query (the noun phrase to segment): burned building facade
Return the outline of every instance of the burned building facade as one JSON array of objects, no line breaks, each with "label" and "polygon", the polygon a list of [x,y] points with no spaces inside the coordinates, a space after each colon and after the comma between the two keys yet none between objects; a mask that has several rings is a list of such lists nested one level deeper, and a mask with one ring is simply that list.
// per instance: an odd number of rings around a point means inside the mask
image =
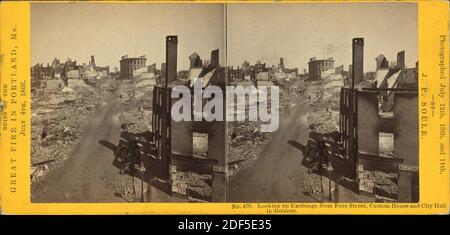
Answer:
[{"label": "burned building facade", "polygon": [[61,77],[65,79],[70,78],[80,78],[80,71],[82,67],[78,65],[76,60],[73,60],[69,58],[67,58],[67,59],[63,65],[62,70]]},{"label": "burned building facade", "polygon": [[229,66],[227,68],[227,78],[230,83],[242,82],[246,83],[249,81],[256,85],[257,81],[262,81],[265,83],[272,82],[276,80],[283,80],[298,77],[298,68],[286,68],[284,62],[284,58],[280,58],[280,61],[277,66],[273,65],[268,67],[267,64],[262,62],[258,60],[254,65],[250,65],[249,61],[244,61],[241,68],[238,65],[237,69]]},{"label": "burned building facade", "polygon": [[245,79],[244,78],[243,73],[243,72],[238,65],[237,68],[233,68],[233,66],[227,68],[227,74],[228,82],[230,83]]},{"label": "burned building facade", "polygon": [[31,78],[34,79],[40,80],[49,78],[53,77],[53,74],[52,67],[48,66],[50,65],[48,63],[47,66],[43,66],[43,64],[41,63],[37,63],[37,64],[31,67],[30,70],[31,74]]},{"label": "burned building facade", "polygon": [[[226,125],[224,121],[188,121],[184,120],[176,121],[171,118],[171,107],[181,98],[171,98],[171,92],[174,87],[181,84],[189,85],[190,81],[183,81],[177,80],[177,52],[178,36],[166,36],[166,51],[165,82],[159,84],[153,91],[153,110],[152,123],[155,139],[155,145],[158,151],[158,158],[156,162],[158,171],[158,178],[162,179],[169,187],[170,194],[191,201],[204,201],[225,202],[225,197],[225,131]],[[211,54],[211,62],[207,67],[203,67],[197,77],[202,79],[203,88],[214,85],[225,88],[225,70],[219,66],[219,50],[214,50]]]},{"label": "burned building facade", "polygon": [[65,80],[70,79],[100,78],[104,78],[108,76],[110,72],[109,66],[100,67],[96,65],[94,55],[91,55],[89,65],[84,64],[78,64],[76,60],[72,60],[71,58],[67,58],[65,62],[61,64],[60,59],[54,58],[51,64],[47,64],[45,68],[41,62],[30,68],[31,74],[31,78],[40,80],[45,79],[61,79]]},{"label": "burned building facade", "polygon": [[[418,91],[416,87],[404,88],[394,85],[390,86],[361,88],[342,88],[340,100],[340,125],[341,141],[343,149],[343,157],[339,158],[339,162],[343,162],[341,168],[346,168],[344,176],[355,180],[357,191],[364,194],[374,195],[376,201],[409,202],[415,202],[419,201],[418,164]],[[353,79],[358,79],[362,77],[362,67],[363,39],[353,39]],[[385,115],[387,111],[390,115]]]},{"label": "burned building facade", "polygon": [[[397,61],[395,65],[390,67],[381,66],[378,69],[378,60],[377,63],[377,70],[375,74],[375,81],[374,87],[380,88],[382,89],[391,88],[414,89],[418,89],[418,64],[416,61],[416,66],[412,68],[406,68],[405,61],[405,51],[401,51],[397,53]],[[387,59],[386,62],[387,65]]]},{"label": "burned building facade", "polygon": [[146,66],[146,60],[145,56],[142,56],[134,58],[130,58],[126,55],[122,57],[120,61],[120,79],[131,79],[135,76],[133,75],[136,70],[147,69]]},{"label": "burned building facade", "polygon": [[329,70],[334,69],[334,62],[333,58],[318,60],[314,57],[310,59],[309,63],[308,61],[309,75],[309,80],[317,80],[322,78],[322,73]]}]

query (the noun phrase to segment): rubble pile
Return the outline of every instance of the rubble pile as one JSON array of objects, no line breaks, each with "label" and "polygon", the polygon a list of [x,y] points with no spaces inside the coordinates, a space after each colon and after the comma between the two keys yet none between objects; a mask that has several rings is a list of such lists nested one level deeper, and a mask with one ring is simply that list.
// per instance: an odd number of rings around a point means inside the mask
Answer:
[{"label": "rubble pile", "polygon": [[394,173],[387,173],[379,171],[375,171],[375,176],[374,181],[376,190],[375,190],[377,195],[379,195],[383,197],[392,198],[397,198],[398,192],[398,174]]},{"label": "rubble pile", "polygon": [[292,80],[279,82],[280,94],[280,107],[279,105],[280,112],[284,111],[287,107],[294,105],[298,101],[298,97],[304,94],[305,90],[305,83],[300,80],[294,79]]},{"label": "rubble pile", "polygon": [[308,117],[308,121],[310,130],[317,133],[324,134],[330,133],[335,131],[339,131],[339,112],[334,112],[317,106],[312,108],[312,112],[311,113]]},{"label": "rubble pile", "polygon": [[[244,122],[236,122],[228,124],[228,137],[229,149],[227,157],[228,161],[228,171],[230,176],[234,175],[241,169],[250,166],[251,162],[257,158],[264,145],[270,141],[271,134],[262,132],[260,130],[261,123],[257,122],[251,122],[248,121]],[[288,80],[281,80],[276,82],[280,90],[279,111],[281,116],[283,111],[299,102],[299,97],[304,95],[305,89],[305,84],[302,80],[296,79],[292,79]]]},{"label": "rubble pile", "polygon": [[135,91],[131,87],[127,87],[123,89],[120,95],[120,100],[121,104],[126,104],[124,105],[131,103],[135,98]]},{"label": "rubble pile", "polygon": [[361,165],[358,172],[359,184],[359,189],[370,194],[374,194],[378,197],[392,200],[397,198],[398,192],[398,174],[394,173],[387,173],[380,171],[374,171],[364,170]]},{"label": "rubble pile", "polygon": [[228,143],[230,143],[228,158],[229,175],[234,175],[240,168],[244,168],[249,165],[249,161],[256,159],[259,152],[264,144],[266,144],[269,140],[270,134],[261,132],[259,124],[256,122],[241,122],[237,123],[230,124],[229,129],[229,139]]},{"label": "rubble pile", "polygon": [[119,116],[119,121],[123,130],[129,133],[136,134],[142,133],[144,132],[151,131],[152,112],[151,111],[135,109],[131,109],[124,112]]},{"label": "rubble pile", "polygon": [[111,79],[105,79],[100,85],[100,90],[109,92],[113,92],[117,90],[118,88],[117,82],[115,80]]},{"label": "rubble pile", "polygon": [[113,181],[112,188],[113,186],[114,195],[123,199],[128,202],[132,202],[135,201],[135,192],[133,178],[132,176],[127,175],[123,174],[125,175],[117,175]]},{"label": "rubble pile", "polygon": [[313,195],[320,194],[323,192],[321,178],[320,180],[320,176],[316,175],[312,175],[306,174],[304,176],[303,186],[304,192],[308,193],[309,195]]},{"label": "rubble pile", "polygon": [[120,96],[122,104],[126,105],[130,105],[141,106],[147,109],[151,109],[153,93],[153,88],[156,84],[156,80],[153,78],[149,79],[137,79],[133,81],[127,82],[125,83]]},{"label": "rubble pile", "polygon": [[344,84],[344,79],[341,74],[332,74],[319,81],[309,82],[306,89],[305,95],[311,104],[312,112],[308,117],[308,121],[311,131],[323,134],[329,133],[335,131],[339,131],[339,120],[340,98],[340,92],[341,88]]},{"label": "rubble pile", "polygon": [[51,169],[60,164],[70,156],[71,151],[77,140],[81,138],[82,134],[82,126],[87,117],[92,114],[95,110],[110,94],[111,90],[96,89],[80,85],[73,88],[66,87],[57,92],[51,92],[37,91],[32,94],[31,137],[31,182],[35,183]]},{"label": "rubble pile", "polygon": [[147,79],[143,80],[141,79],[124,85],[124,87],[121,92],[120,98],[121,104],[124,108],[124,112],[121,113],[119,120],[123,129],[130,133],[136,134],[148,131],[151,131],[152,109],[153,87],[153,83]]},{"label": "rubble pile", "polygon": [[262,142],[267,138],[267,133],[264,133],[260,131],[260,127],[257,122],[240,122],[234,127],[231,133],[231,146],[234,147],[238,147],[245,144],[250,144]]},{"label": "rubble pile", "polygon": [[200,199],[206,199],[212,197],[212,189],[211,185],[212,175],[208,174],[201,174],[194,172],[190,171],[184,172],[186,171],[177,171],[176,168],[172,170],[171,176],[172,178],[172,192],[178,193],[178,194]]}]

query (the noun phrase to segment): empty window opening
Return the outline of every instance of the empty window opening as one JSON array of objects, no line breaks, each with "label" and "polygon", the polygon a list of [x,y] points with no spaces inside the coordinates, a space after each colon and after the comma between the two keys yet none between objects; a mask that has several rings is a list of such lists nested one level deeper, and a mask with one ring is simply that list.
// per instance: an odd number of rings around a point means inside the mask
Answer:
[{"label": "empty window opening", "polygon": [[392,133],[383,132],[379,132],[379,155],[383,157],[394,157],[394,134]]},{"label": "empty window opening", "polygon": [[393,97],[388,98],[388,97],[383,96],[379,96],[378,99],[378,112],[379,118],[387,119],[391,119],[394,117],[393,106],[394,105],[393,102],[394,101]]},{"label": "empty window opening", "polygon": [[194,157],[206,158],[208,154],[208,135],[207,133],[193,132],[193,153]]}]

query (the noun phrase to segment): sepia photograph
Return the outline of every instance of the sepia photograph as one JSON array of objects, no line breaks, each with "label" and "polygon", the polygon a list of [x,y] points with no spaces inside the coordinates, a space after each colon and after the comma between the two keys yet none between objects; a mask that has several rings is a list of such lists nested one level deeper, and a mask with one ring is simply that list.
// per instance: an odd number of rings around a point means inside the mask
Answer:
[{"label": "sepia photograph", "polygon": [[31,3],[31,187],[31,203],[197,202],[419,202],[418,57],[418,3],[260,3],[256,4],[134,3],[78,3]]},{"label": "sepia photograph", "polygon": [[227,4],[227,60],[229,81],[237,85],[278,86],[280,91],[279,108],[279,126],[277,131],[270,133],[261,133],[255,122],[229,122],[229,150],[227,156],[229,171],[228,202],[418,202],[418,86],[417,3],[353,3],[337,4],[320,4]]},{"label": "sepia photograph", "polygon": [[32,202],[225,202],[225,121],[202,122],[186,121],[176,122],[171,119],[171,100],[170,91],[172,87],[185,85],[190,88],[196,78],[202,77],[206,87],[211,84],[224,85],[225,43],[225,4],[155,4],[31,3],[31,12],[32,140],[31,156]]}]

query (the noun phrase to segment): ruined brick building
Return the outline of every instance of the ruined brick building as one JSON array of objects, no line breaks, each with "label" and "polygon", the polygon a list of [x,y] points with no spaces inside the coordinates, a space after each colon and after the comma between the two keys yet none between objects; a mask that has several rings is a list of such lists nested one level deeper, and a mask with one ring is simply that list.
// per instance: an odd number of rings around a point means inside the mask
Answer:
[{"label": "ruined brick building", "polygon": [[225,89],[225,69],[219,66],[219,50],[212,51],[210,64],[206,67],[201,67],[199,61],[199,55],[191,56],[190,77],[187,81],[177,79],[177,54],[178,36],[167,36],[166,41],[165,81],[154,88],[153,97],[153,113],[152,122],[158,158],[156,162],[158,171],[157,176],[169,186],[172,195],[191,200],[222,202],[226,201],[225,194],[225,131],[226,125],[224,121],[183,121],[174,121],[171,117],[171,106],[181,98],[171,98],[171,90],[177,85],[185,85],[192,88],[192,78],[202,78],[202,89],[212,84]]},{"label": "ruined brick building", "polygon": [[126,55],[121,57],[120,64],[120,79],[132,79],[134,74],[136,70],[145,69],[146,71],[146,60],[145,56],[142,56],[134,58],[130,58]]},{"label": "ruined brick building", "polygon": [[419,198],[418,165],[419,160],[418,151],[418,94],[417,67],[412,69],[405,69],[404,51],[398,53],[397,64],[394,68],[386,68],[387,60],[379,55],[376,60],[378,70],[388,69],[386,73],[378,73],[384,77],[377,80],[382,82],[377,85],[375,80],[373,85],[366,87],[356,86],[363,81],[363,52],[364,40],[360,38],[353,39],[352,88],[342,88],[341,92],[340,123],[341,141],[343,149],[343,154],[335,159],[335,164],[344,171],[344,176],[355,180],[358,192],[373,195],[379,201],[417,202]]},{"label": "ruined brick building", "polygon": [[318,60],[316,57],[312,57],[308,63],[309,71],[309,80],[316,80],[322,78],[322,73],[329,70],[334,69],[334,62],[333,58],[323,59]]}]

